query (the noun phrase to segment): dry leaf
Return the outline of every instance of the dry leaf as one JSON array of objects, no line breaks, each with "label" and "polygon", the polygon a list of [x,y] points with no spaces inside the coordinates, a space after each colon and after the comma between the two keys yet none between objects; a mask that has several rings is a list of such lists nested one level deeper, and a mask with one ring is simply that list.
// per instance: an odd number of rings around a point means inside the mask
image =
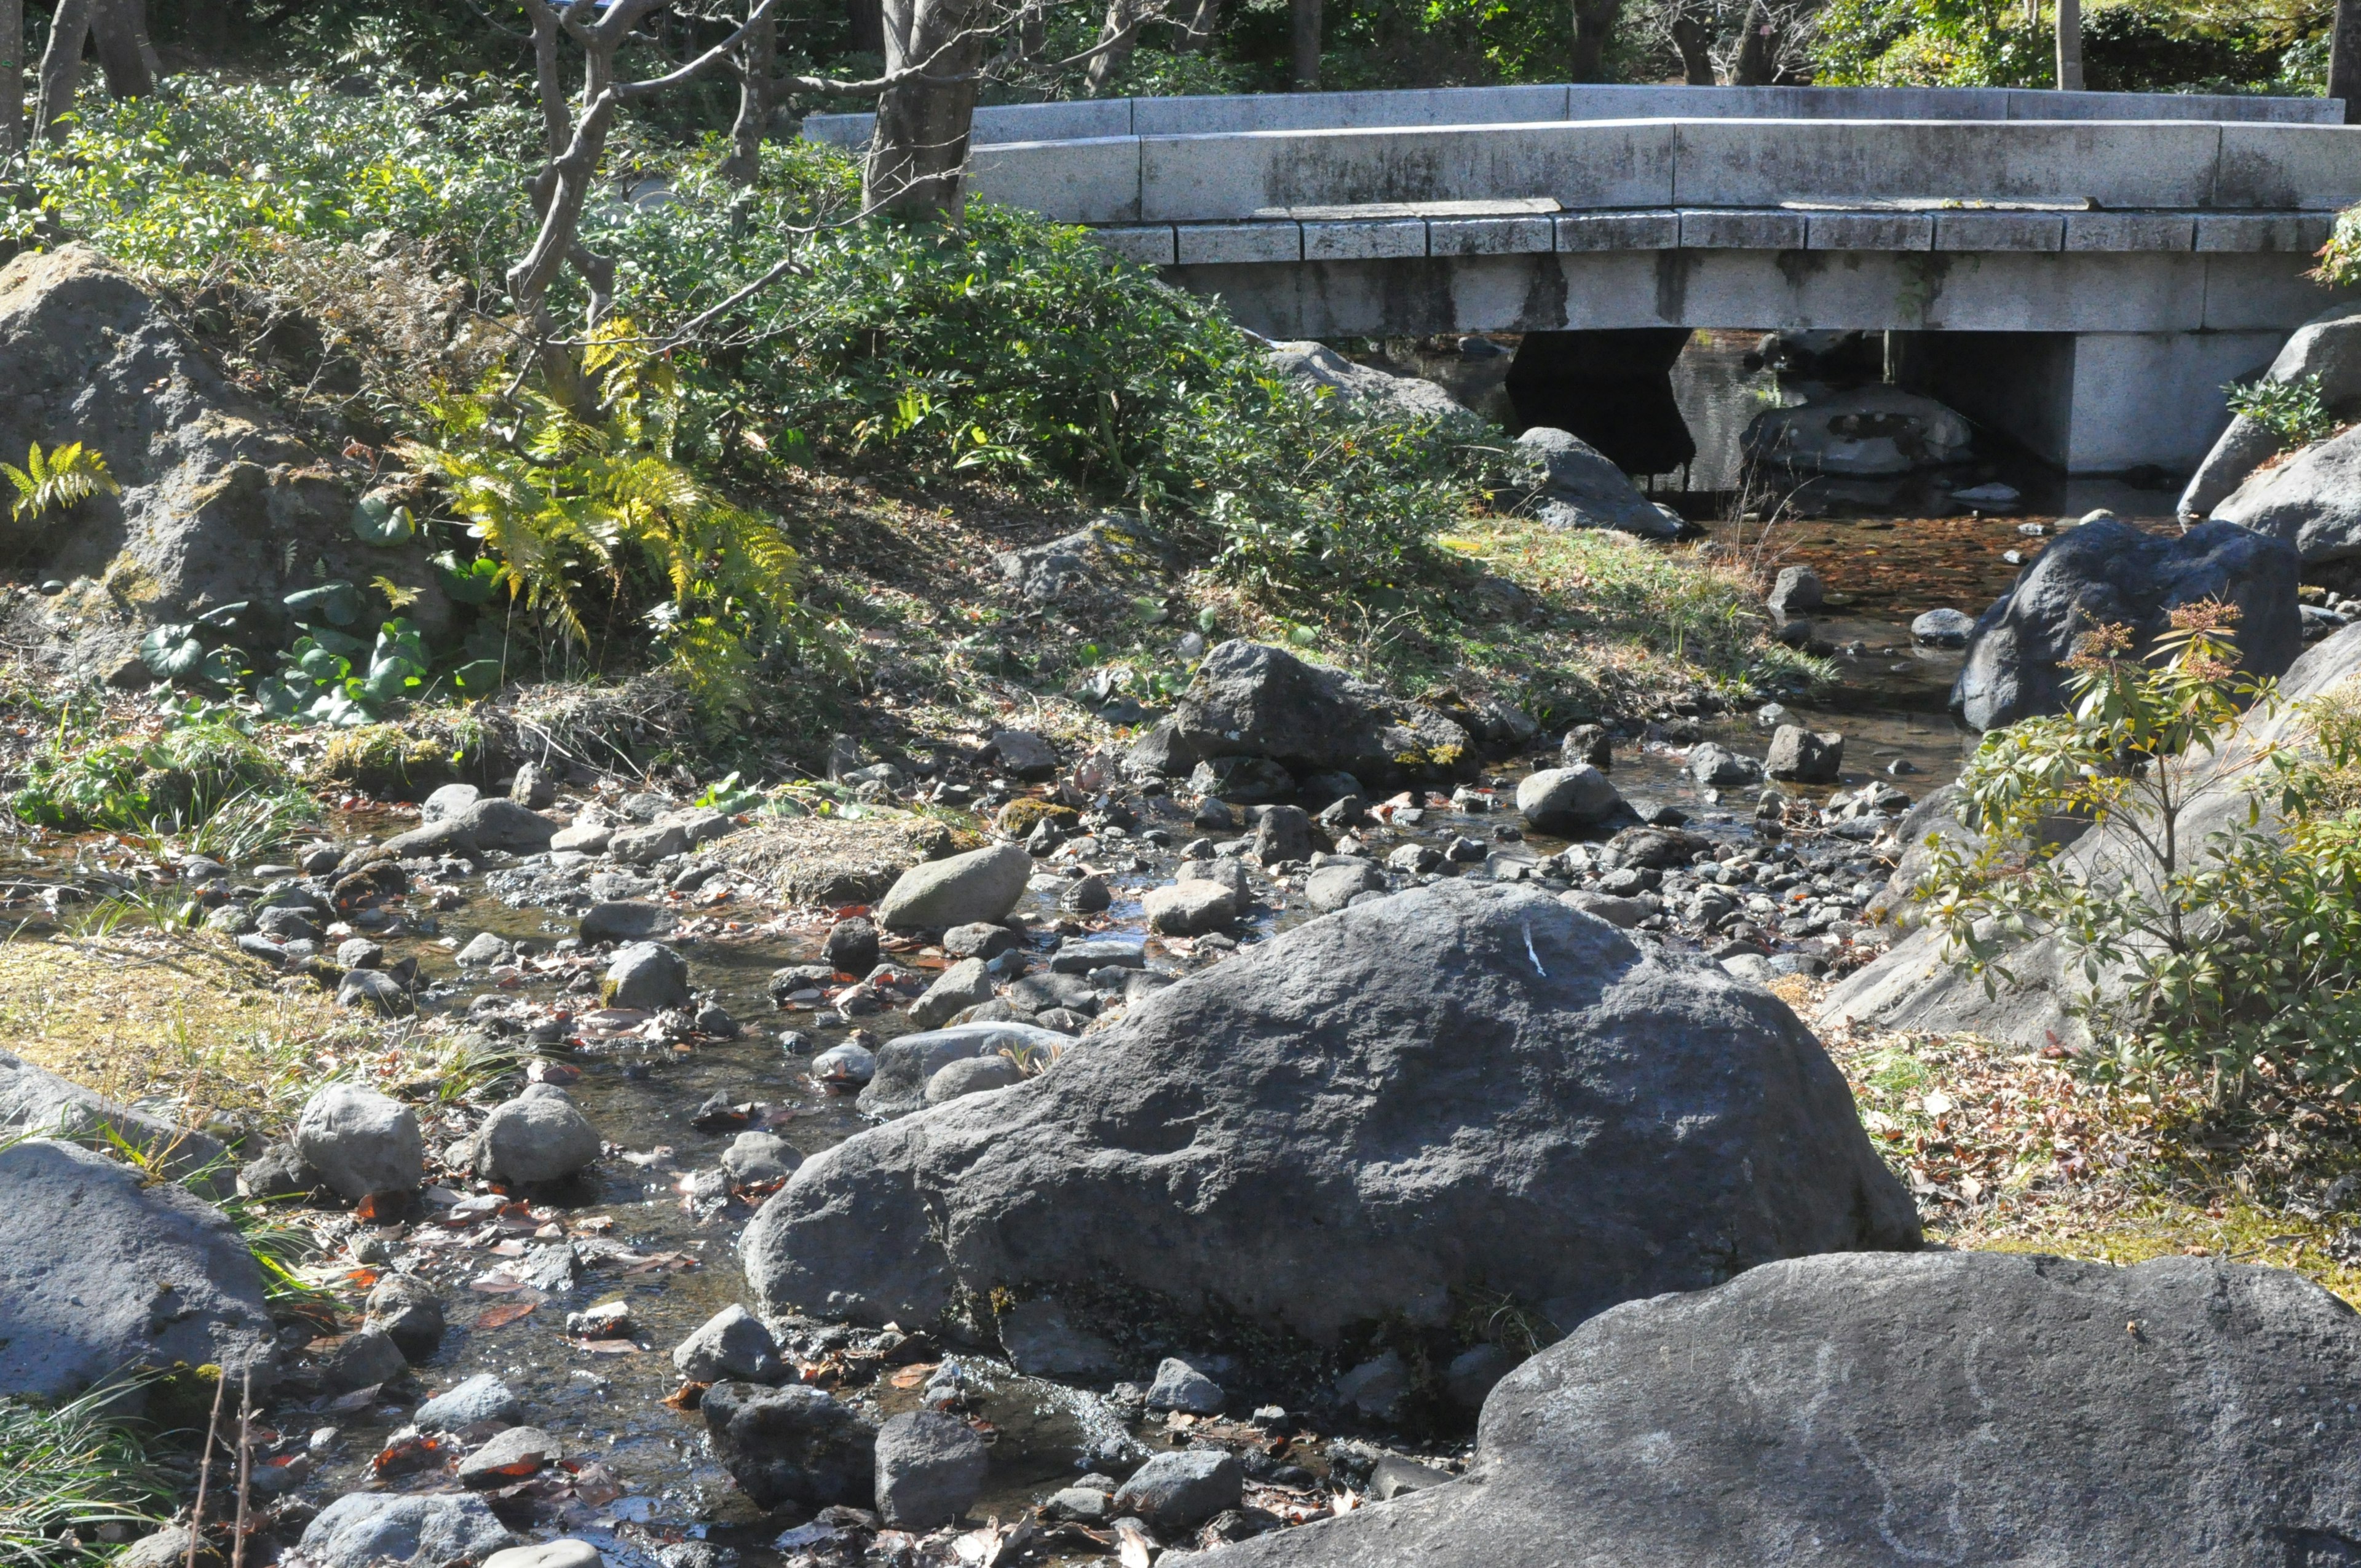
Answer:
[{"label": "dry leaf", "polygon": [[923,1386],[939,1364],[916,1364],[895,1372],[889,1379],[891,1386],[896,1388],[906,1389]]},{"label": "dry leaf", "polygon": [[521,1320],[534,1311],[537,1302],[513,1302],[490,1308],[476,1319],[472,1326],[480,1330],[495,1329]]}]

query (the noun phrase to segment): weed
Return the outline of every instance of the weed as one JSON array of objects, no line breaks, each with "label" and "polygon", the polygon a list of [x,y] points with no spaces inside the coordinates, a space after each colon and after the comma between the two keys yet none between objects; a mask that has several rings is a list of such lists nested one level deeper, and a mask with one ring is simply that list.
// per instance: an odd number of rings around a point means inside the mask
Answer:
[{"label": "weed", "polygon": [[0,475],[5,475],[18,492],[12,514],[19,522],[52,510],[68,510],[99,493],[119,494],[121,488],[98,452],[73,442],[55,448],[46,456],[37,442],[30,446],[25,469],[0,462]]},{"label": "weed", "polygon": [[2300,447],[2333,436],[2344,424],[2327,406],[2318,375],[2308,375],[2288,382],[2264,378],[2249,382],[2227,384],[2223,389],[2231,412],[2246,415],[2265,425],[2289,447]]},{"label": "weed", "polygon": [[169,1479],[148,1457],[148,1431],[146,1424],[118,1413],[123,1384],[101,1385],[65,1403],[45,1407],[20,1399],[0,1398],[0,1564],[11,1568],[60,1568],[60,1564],[100,1562],[104,1554],[83,1540],[109,1524],[152,1530],[172,1497]]}]

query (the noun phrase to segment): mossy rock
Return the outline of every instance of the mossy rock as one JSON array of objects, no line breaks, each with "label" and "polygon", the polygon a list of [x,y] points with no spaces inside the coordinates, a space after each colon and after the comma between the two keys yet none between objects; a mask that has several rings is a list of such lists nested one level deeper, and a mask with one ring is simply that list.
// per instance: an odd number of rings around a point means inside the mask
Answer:
[{"label": "mossy rock", "polygon": [[1078,821],[1079,814],[1074,808],[1033,797],[1022,797],[1012,801],[1001,808],[994,820],[995,828],[1004,836],[1016,839],[1026,839],[1043,820],[1055,820],[1070,826]]},{"label": "mossy rock", "polygon": [[478,731],[471,725],[464,734],[446,723],[408,726],[388,723],[363,726],[334,733],[307,777],[308,782],[345,784],[385,799],[415,798],[453,782],[480,782],[490,765]]}]

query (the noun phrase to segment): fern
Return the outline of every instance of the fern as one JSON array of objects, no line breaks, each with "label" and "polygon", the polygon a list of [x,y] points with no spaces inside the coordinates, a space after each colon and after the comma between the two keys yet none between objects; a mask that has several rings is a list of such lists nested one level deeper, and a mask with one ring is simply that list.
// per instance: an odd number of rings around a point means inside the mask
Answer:
[{"label": "fern", "polygon": [[774,520],[739,508],[706,484],[674,454],[680,395],[669,364],[641,352],[627,320],[604,324],[585,353],[585,370],[598,381],[603,412],[594,423],[535,390],[506,397],[489,378],[477,391],[430,404],[440,439],[400,448],[410,464],[442,479],[453,507],[500,566],[502,584],[566,644],[586,651],[592,641],[587,611],[595,587],[610,599],[641,598],[652,587],[669,597],[649,617],[708,718],[722,721],[749,704],[744,690],[759,660],[769,652],[806,652],[817,639],[796,597],[803,564]]},{"label": "fern", "polygon": [[0,468],[18,493],[12,516],[21,522],[54,509],[70,509],[101,492],[119,496],[122,488],[111,474],[102,455],[76,442],[54,448],[46,456],[38,443],[30,444],[27,466],[23,469],[0,462]]}]

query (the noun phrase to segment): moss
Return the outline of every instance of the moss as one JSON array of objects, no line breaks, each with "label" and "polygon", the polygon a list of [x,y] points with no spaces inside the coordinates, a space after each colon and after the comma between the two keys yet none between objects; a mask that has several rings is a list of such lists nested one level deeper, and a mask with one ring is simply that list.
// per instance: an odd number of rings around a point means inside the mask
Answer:
[{"label": "moss", "polygon": [[484,724],[466,712],[428,709],[395,722],[364,726],[334,733],[306,777],[310,783],[347,784],[383,798],[409,798],[460,780],[482,781],[494,762]]},{"label": "moss", "polygon": [[1027,837],[1043,821],[1052,821],[1070,826],[1079,821],[1079,814],[1074,808],[1033,797],[1023,797],[1012,801],[1001,808],[995,818],[994,826],[999,832],[1008,838],[1021,839]]}]

